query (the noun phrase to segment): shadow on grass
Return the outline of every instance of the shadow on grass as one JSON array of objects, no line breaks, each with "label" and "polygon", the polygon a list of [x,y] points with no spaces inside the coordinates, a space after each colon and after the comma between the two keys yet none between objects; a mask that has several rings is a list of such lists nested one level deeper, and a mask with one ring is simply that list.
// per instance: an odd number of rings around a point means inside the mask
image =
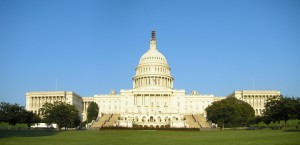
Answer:
[{"label": "shadow on grass", "polygon": [[0,138],[18,137],[36,137],[47,136],[51,136],[58,133],[57,131],[49,130],[0,130]]},{"label": "shadow on grass", "polygon": [[300,132],[300,129],[287,129],[289,130],[285,130],[282,132]]}]

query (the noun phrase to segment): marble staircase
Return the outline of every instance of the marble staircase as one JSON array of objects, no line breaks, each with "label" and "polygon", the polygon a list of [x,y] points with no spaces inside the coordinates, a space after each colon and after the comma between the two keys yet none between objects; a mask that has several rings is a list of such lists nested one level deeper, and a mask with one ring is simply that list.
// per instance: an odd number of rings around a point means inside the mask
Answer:
[{"label": "marble staircase", "polygon": [[186,119],[186,123],[189,125],[186,127],[191,128],[200,128],[200,126],[198,122],[194,119],[193,115],[186,115],[185,117]]},{"label": "marble staircase", "polygon": [[195,120],[200,124],[201,128],[211,128],[211,123],[207,121],[205,117],[202,115],[193,115]]},{"label": "marble staircase", "polygon": [[118,119],[120,116],[120,114],[112,114],[110,118],[107,122],[104,123],[103,127],[115,127],[117,124]]},{"label": "marble staircase", "polygon": [[99,128],[103,127],[103,126],[105,123],[106,122],[110,119],[111,115],[112,114],[105,114],[101,117],[97,119],[99,120],[93,122],[91,126],[91,128]]}]

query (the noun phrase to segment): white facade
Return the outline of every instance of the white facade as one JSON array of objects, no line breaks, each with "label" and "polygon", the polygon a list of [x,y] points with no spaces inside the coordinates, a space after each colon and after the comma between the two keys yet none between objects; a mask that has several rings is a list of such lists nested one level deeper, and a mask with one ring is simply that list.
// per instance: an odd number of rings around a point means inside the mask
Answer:
[{"label": "white facade", "polygon": [[77,94],[73,92],[61,91],[52,91],[50,92],[30,92],[26,93],[26,110],[32,111],[33,112],[37,114],[41,114],[40,110],[46,102],[51,103],[58,102],[56,101],[63,102],[73,105],[81,112],[83,111],[82,101],[82,97]]},{"label": "white facade", "polygon": [[[172,127],[185,127],[184,115],[191,114],[205,114],[204,109],[214,101],[214,95],[200,95],[194,92],[192,95],[186,95],[185,90],[173,90],[173,83],[174,79],[171,74],[171,70],[164,55],[159,52],[156,47],[156,38],[155,33],[153,30],[149,50],[141,57],[138,65],[136,68],[136,73],[133,78],[133,90],[121,90],[119,95],[113,91],[108,95],[95,95],[93,98],[95,102],[99,105],[99,113],[112,114],[120,114],[119,125],[129,127],[133,125],[168,125]],[[89,98],[84,98],[83,101],[86,99],[91,99]]]},{"label": "white facade", "polygon": [[[105,95],[95,95],[92,97],[83,97],[71,92],[32,92],[26,94],[26,109],[31,110],[37,113],[38,109],[42,107],[44,101],[50,101],[64,101],[77,106],[83,116],[83,120],[86,120],[86,112],[90,102],[96,102],[99,107],[99,118],[103,114],[120,114],[118,122],[119,126],[131,127],[134,125],[154,125],[152,126],[170,125],[170,127],[186,127],[185,119],[185,115],[202,115],[206,117],[205,108],[215,101],[218,101],[226,97],[216,97],[212,95],[204,95],[194,91],[190,94],[186,94],[185,90],[177,90],[173,89],[174,79],[171,74],[171,70],[164,55],[160,53],[156,47],[156,36],[155,31],[153,31],[149,49],[140,59],[139,63],[136,68],[136,73],[133,77],[133,89],[127,90],[121,90],[119,94],[113,91]],[[262,96],[257,97],[258,94],[261,94],[261,91],[257,91],[253,92],[249,91],[236,91],[229,96],[236,97],[247,102],[256,109],[263,109],[264,101],[260,101],[260,106],[256,103],[253,104],[251,99],[260,99],[271,96],[280,96],[280,91],[264,91]],[[262,113],[257,111],[256,114]],[[254,96],[252,98],[248,96]]]}]

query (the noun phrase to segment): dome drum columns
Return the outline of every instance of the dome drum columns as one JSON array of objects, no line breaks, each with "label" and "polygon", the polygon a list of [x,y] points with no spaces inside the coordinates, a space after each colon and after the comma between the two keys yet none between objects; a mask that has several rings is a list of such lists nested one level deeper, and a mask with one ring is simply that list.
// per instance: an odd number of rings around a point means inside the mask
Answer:
[{"label": "dome drum columns", "polygon": [[145,87],[149,87],[153,86],[162,87],[173,88],[173,78],[169,77],[161,76],[147,76],[143,77],[138,77],[134,78],[134,88]]}]

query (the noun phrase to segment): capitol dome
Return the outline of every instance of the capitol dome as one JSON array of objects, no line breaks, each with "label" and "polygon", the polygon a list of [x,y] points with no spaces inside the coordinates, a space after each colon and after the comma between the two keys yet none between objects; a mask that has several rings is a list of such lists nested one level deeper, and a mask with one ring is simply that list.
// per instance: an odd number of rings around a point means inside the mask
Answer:
[{"label": "capitol dome", "polygon": [[156,49],[153,50],[149,49],[141,58],[139,62],[140,65],[144,64],[153,63],[158,63],[162,65],[168,65],[167,62],[167,61],[164,55],[162,54]]},{"label": "capitol dome", "polygon": [[149,87],[154,87],[173,88],[173,78],[171,75],[171,70],[164,55],[157,50],[156,45],[156,35],[155,31],[152,31],[152,37],[150,43],[150,47],[148,51],[144,54],[142,56],[140,59],[139,64],[136,69],[136,74],[133,79],[133,88],[143,88],[147,87],[149,90]]}]

